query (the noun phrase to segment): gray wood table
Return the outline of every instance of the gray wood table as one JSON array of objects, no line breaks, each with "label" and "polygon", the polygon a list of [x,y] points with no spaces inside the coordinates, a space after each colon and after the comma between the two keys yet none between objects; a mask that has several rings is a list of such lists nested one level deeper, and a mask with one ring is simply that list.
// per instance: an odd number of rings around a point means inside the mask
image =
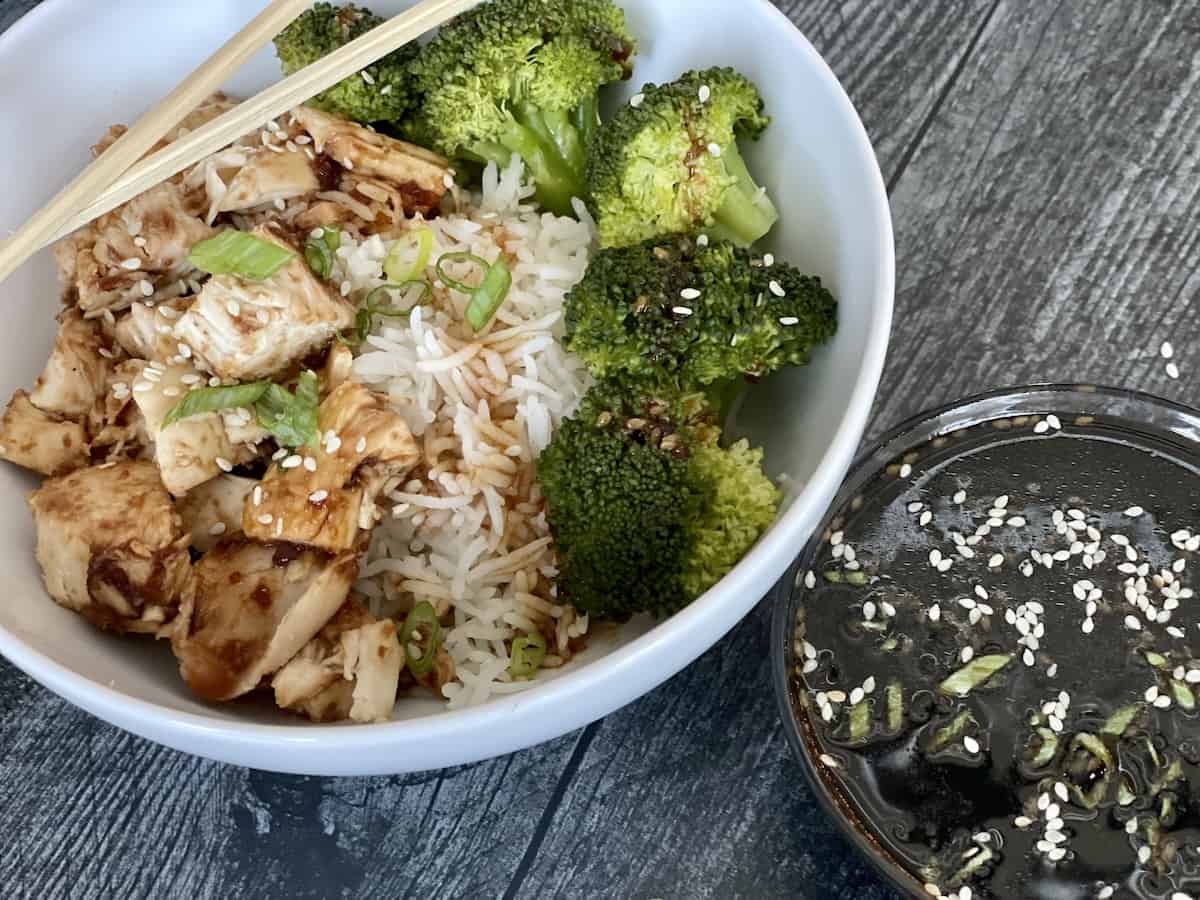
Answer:
[{"label": "gray wood table", "polygon": [[[768,609],[761,608],[699,662],[639,702],[573,735],[500,760],[438,773],[370,780],[280,777],[208,763],[143,741],[89,718],[0,662],[0,881],[5,897],[554,897],[679,898],[786,897],[875,900],[893,896],[840,839],[815,805],[783,740],[768,677]],[[897,227],[899,288],[893,346],[872,426],[875,434],[926,407],[980,390],[1023,382],[1091,380],[1142,388],[1183,401],[1200,401],[1200,302],[1200,5],[1182,0],[778,0],[843,79],[872,134],[892,197]],[[1169,379],[1157,350],[1165,339],[1176,346],[1183,377]],[[7,27],[37,0],[0,0],[0,26]]]}]

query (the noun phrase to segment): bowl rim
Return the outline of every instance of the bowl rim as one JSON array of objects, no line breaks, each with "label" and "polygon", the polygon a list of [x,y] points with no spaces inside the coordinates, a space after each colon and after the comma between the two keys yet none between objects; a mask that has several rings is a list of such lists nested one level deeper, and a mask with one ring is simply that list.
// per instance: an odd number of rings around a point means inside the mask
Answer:
[{"label": "bowl rim", "polygon": [[[754,0],[749,6],[791,44],[790,51],[819,82],[845,122],[858,167],[868,174],[873,207],[865,216],[874,223],[880,252],[872,261],[876,289],[856,381],[841,419],[810,480],[786,512],[729,575],[683,611],[596,661],[519,694],[498,698],[480,706],[411,719],[368,725],[264,724],[175,709],[128,695],[76,672],[27,645],[19,635],[0,625],[0,651],[12,664],[70,702],[119,727],[177,749],[223,761],[296,774],[383,774],[414,770],[403,751],[422,756],[421,745],[460,739],[458,752],[418,769],[453,765],[494,757],[548,740],[596,721],[659,686],[717,643],[764,595],[762,572],[782,571],[795,554],[793,547],[808,536],[805,520],[819,519],[841,480],[831,477],[848,469],[865,429],[878,388],[889,343],[895,291],[895,244],[886,186],[866,130],[847,93],[827,63],[795,25],[768,0]],[[20,41],[41,40],[83,0],[43,0],[0,35],[0,57]],[[398,752],[385,764],[354,753],[385,748]],[[497,739],[485,748],[472,746],[470,736],[490,733]]]},{"label": "bowl rim", "polygon": [[[913,900],[929,900],[923,884],[882,849],[864,829],[855,828],[854,818],[834,796],[835,791],[820,775],[812,755],[812,746],[805,737],[801,720],[794,707],[792,680],[787,664],[791,629],[792,598],[802,559],[821,530],[819,525],[804,549],[769,594],[772,605],[770,646],[772,679],[777,706],[787,743],[819,805],[843,837],[888,885]],[[952,413],[966,410],[976,405],[1025,394],[1081,394],[1126,399],[1162,408],[1200,421],[1200,409],[1147,391],[1085,383],[1044,382],[989,390],[969,395],[959,400],[943,403],[912,415],[873,440],[862,450],[849,470],[835,500],[826,512],[826,520],[838,512],[862,477],[879,468],[884,459],[894,459],[897,454],[889,451],[893,444],[902,443],[921,427]],[[995,415],[982,417],[980,423],[1005,417],[997,410]]]}]

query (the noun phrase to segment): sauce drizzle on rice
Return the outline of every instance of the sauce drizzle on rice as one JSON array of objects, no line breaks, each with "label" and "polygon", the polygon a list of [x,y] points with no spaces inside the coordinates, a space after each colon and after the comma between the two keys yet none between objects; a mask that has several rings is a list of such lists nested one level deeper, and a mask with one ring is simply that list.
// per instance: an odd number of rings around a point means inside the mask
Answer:
[{"label": "sauce drizzle on rice", "polygon": [[[491,327],[476,336],[463,319],[468,297],[435,284],[433,304],[415,308],[407,318],[380,318],[353,365],[355,378],[388,395],[423,447],[423,465],[384,495],[393,508],[376,529],[356,587],[377,615],[395,615],[425,600],[441,614],[453,610],[453,624],[446,629],[445,648],[454,662],[454,679],[441,689],[452,707],[473,705],[532,684],[510,679],[505,641],[537,630],[547,639],[546,668],[565,663],[588,630],[587,618],[554,598],[555,559],[534,466],[559,423],[573,412],[592,381],[581,363],[561,347],[564,296],[584,275],[593,245],[594,226],[580,203],[581,221],[536,212],[518,159],[502,173],[492,166],[484,173],[482,194],[457,214],[427,221],[436,241],[428,277],[437,279],[432,264],[445,253],[466,251],[493,262],[502,253],[513,272],[513,287]],[[336,256],[334,282],[350,281],[352,300],[359,301],[384,282],[382,267],[390,247],[375,236],[359,243],[346,235]],[[475,277],[469,263],[449,273],[464,280]]]}]

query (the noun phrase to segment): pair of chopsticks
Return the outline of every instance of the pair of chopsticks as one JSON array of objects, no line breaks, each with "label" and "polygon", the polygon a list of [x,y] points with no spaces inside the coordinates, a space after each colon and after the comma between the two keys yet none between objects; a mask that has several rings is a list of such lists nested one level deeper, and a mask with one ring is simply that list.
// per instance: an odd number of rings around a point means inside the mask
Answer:
[{"label": "pair of chopsticks", "polygon": [[6,278],[36,251],[101,216],[240,138],[477,4],[480,0],[426,0],[164,148],[149,158],[138,162],[149,150],[261,48],[310,5],[313,0],[272,0],[267,8],[127,132],[0,247],[0,282]]}]

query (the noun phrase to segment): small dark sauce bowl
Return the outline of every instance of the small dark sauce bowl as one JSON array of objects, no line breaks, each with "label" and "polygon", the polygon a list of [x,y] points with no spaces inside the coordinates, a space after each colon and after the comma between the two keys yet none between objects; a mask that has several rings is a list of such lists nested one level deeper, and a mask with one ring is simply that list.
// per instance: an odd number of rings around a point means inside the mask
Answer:
[{"label": "small dark sauce bowl", "polygon": [[813,566],[831,531],[839,530],[845,512],[859,508],[864,488],[906,461],[918,461],[931,447],[943,448],[977,426],[996,428],[997,436],[1054,413],[1063,423],[1086,417],[1105,417],[1129,422],[1132,433],[1142,429],[1200,450],[1200,411],[1138,391],[1093,386],[1045,384],[989,392],[919,414],[888,433],[862,453],[850,471],[828,514],[792,567],[771,593],[774,606],[772,626],[773,681],[787,739],[818,801],[842,833],[884,879],[900,893],[915,900],[930,900],[922,880],[903,866],[886,847],[878,827],[836,779],[826,777],[827,767],[819,761],[821,746],[797,673],[798,660],[795,648],[797,614],[804,588],[800,581]]}]

